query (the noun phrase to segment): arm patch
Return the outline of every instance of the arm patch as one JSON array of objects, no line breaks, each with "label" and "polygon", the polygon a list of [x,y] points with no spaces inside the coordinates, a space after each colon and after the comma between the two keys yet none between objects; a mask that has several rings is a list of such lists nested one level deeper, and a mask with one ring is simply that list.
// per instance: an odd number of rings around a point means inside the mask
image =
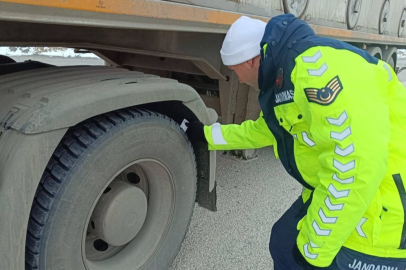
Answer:
[{"label": "arm patch", "polygon": [[343,89],[342,83],[341,82],[339,78],[339,76],[335,76],[326,86],[326,87],[320,89],[314,88],[305,88],[305,93],[308,100],[310,102],[316,103],[322,105],[328,105],[332,104],[338,95]]}]

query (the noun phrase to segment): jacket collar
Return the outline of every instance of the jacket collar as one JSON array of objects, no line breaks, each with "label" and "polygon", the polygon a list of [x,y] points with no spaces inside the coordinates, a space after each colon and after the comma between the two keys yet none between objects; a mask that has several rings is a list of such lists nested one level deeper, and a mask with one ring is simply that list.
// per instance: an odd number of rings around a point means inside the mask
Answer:
[{"label": "jacket collar", "polygon": [[[259,70],[259,86],[262,92],[270,88],[275,82],[278,70],[280,67],[284,66],[284,62],[291,60],[286,58],[288,50],[292,48],[297,42],[309,36],[315,36],[315,33],[311,27],[305,22],[299,19],[295,18],[295,16],[291,14],[284,14],[272,18],[267,24],[263,38],[261,42],[261,62]],[[263,49],[266,44],[266,50]]]}]

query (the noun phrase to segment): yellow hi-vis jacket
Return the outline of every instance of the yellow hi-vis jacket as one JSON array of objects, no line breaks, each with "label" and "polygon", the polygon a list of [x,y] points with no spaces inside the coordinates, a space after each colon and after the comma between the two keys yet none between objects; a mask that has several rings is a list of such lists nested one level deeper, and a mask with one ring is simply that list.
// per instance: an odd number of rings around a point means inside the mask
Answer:
[{"label": "yellow hi-vis jacket", "polygon": [[[406,195],[405,191],[406,171],[406,89],[399,81],[390,66],[382,61],[372,65],[359,55],[347,50],[341,50],[326,46],[317,46],[309,48],[294,59],[295,65],[290,75],[294,90],[276,98],[287,99],[291,95],[292,102],[274,106],[273,110],[279,125],[293,137],[293,153],[297,168],[307,188],[302,193],[303,201],[307,201],[312,194],[312,200],[306,216],[296,225],[299,232],[297,243],[300,251],[306,260],[313,265],[321,267],[329,266],[338,252],[343,246],[362,253],[380,257],[406,258]],[[278,143],[261,113],[257,121],[246,121],[239,125],[221,125],[217,123],[211,126],[205,126],[204,131],[210,150],[222,150],[260,148],[273,145],[277,156],[281,155]]]}]

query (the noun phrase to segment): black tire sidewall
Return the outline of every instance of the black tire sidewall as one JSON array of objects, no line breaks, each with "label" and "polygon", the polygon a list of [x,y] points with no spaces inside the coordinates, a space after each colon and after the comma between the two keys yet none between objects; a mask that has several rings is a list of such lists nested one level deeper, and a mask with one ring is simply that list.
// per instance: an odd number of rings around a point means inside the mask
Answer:
[{"label": "black tire sidewall", "polygon": [[395,70],[396,66],[395,68],[395,62],[393,58],[391,57],[389,58],[387,63],[390,65],[393,70]]},{"label": "black tire sidewall", "polygon": [[98,196],[115,174],[130,163],[142,159],[154,159],[165,165],[173,179],[175,196],[172,223],[160,248],[148,265],[143,269],[164,269],[170,264],[177,254],[188,228],[193,210],[196,191],[196,166],[193,150],[189,142],[177,124],[167,118],[158,115],[137,117],[116,126],[97,139],[83,154],[70,171],[53,203],[41,241],[40,269],[70,269],[80,270],[85,268],[83,264],[82,251],[83,232],[86,231],[86,220]]}]

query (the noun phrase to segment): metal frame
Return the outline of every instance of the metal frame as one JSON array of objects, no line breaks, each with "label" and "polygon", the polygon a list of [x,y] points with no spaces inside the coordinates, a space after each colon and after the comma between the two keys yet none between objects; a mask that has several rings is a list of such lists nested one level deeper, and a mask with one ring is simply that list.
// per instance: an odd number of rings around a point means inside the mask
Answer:
[{"label": "metal frame", "polygon": [[[41,0],[0,0],[0,20],[8,21],[52,24],[57,25],[74,25],[128,29],[145,29],[154,30],[199,32],[224,34],[235,20],[243,14],[228,11],[174,3],[166,1],[134,0],[130,2],[125,0],[105,0],[105,7],[92,6],[91,2],[78,0],[69,2]],[[318,35],[325,36],[330,36],[341,40],[403,46],[406,42],[406,38],[400,38],[392,36],[383,36],[378,34],[327,27],[322,25],[311,25]],[[268,22],[269,18],[254,15],[249,16]],[[320,21],[316,18],[311,20],[317,23]],[[33,14],[33,5],[35,11]]]},{"label": "metal frame", "polygon": [[162,57],[183,60],[192,62],[195,66],[205,74],[212,78],[219,79],[226,79],[218,71],[221,65],[221,61],[219,53],[224,36],[217,34],[210,34],[169,31],[161,31],[130,29],[120,29],[61,25],[37,24],[3,21],[0,24],[0,46],[53,46],[70,47],[98,51],[102,56],[104,52],[111,60],[120,61],[119,54],[132,54],[146,56]]},{"label": "metal frame", "polygon": [[124,67],[130,66],[161,70],[181,72],[198,75],[206,75],[212,79],[225,80],[227,79],[215,68],[203,58],[181,55],[138,50],[134,49],[129,49],[118,53],[117,50],[102,50],[98,49],[93,51],[104,60],[113,65]]}]

